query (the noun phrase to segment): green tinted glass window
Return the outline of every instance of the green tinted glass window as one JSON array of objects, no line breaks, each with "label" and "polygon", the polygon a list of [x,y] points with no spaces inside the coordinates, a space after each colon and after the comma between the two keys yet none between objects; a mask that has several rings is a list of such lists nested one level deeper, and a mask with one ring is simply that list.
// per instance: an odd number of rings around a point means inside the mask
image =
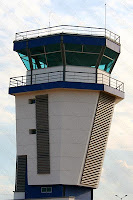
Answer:
[{"label": "green tinted glass window", "polygon": [[28,56],[26,56],[20,53],[18,53],[22,61],[27,69],[28,70],[30,70],[30,66]]},{"label": "green tinted glass window", "polygon": [[57,53],[53,53],[47,54],[47,57],[48,67],[57,66],[61,66],[62,65],[62,61],[61,52]]},{"label": "green tinted glass window", "polygon": [[47,193],[52,193],[52,187],[47,187]]},{"label": "green tinted glass window", "polygon": [[47,193],[47,188],[46,187],[42,187],[41,189],[41,193]]},{"label": "green tinted glass window", "polygon": [[82,45],[78,44],[65,44],[65,50],[72,51],[80,51],[81,53],[82,49]]},{"label": "green tinted glass window", "polygon": [[49,45],[45,45],[45,49],[46,53],[50,52],[61,51],[61,49],[60,44],[53,44]]},{"label": "green tinted glass window", "polygon": [[96,64],[96,60],[97,62],[98,55],[91,54],[79,53],[72,53],[66,52],[66,61],[67,65],[82,66],[89,66],[87,67],[95,66]]},{"label": "green tinted glass window", "polygon": [[100,53],[101,49],[101,46],[89,45],[84,45],[83,47],[83,51],[86,52],[96,53]]}]

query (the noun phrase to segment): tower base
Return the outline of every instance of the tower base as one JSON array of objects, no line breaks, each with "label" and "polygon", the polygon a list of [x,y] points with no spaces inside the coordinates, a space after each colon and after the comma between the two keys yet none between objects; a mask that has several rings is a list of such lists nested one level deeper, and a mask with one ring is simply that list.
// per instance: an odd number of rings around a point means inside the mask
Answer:
[{"label": "tower base", "polygon": [[[93,200],[93,189],[85,187],[77,186],[64,185],[60,185],[42,186],[34,186],[28,185],[25,192],[14,192],[14,200],[20,200],[18,199],[25,200],[37,200],[41,199],[46,200],[48,199],[53,200]],[[45,192],[41,189],[44,188],[52,188],[51,192]]]}]

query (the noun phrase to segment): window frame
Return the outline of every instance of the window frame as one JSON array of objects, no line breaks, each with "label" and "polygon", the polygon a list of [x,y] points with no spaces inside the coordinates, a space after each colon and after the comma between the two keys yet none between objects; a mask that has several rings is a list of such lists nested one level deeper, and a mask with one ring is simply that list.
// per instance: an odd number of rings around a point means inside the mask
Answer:
[{"label": "window frame", "polygon": [[[41,193],[52,193],[52,187],[42,187],[41,188]],[[43,192],[42,190],[45,188],[46,190],[46,192]],[[50,189],[50,191],[47,190]]]}]

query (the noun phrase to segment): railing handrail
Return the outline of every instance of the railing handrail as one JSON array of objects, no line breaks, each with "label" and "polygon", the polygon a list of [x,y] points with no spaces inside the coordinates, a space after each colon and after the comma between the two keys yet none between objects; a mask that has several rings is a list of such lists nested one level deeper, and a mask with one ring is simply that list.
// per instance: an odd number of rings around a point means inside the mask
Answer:
[{"label": "railing handrail", "polygon": [[[56,33],[58,33],[59,30],[61,33],[65,33],[66,30],[66,32],[69,31],[73,31],[73,33],[74,35],[76,30],[77,34],[79,34],[79,32],[86,31],[88,32],[86,34],[92,35],[96,35],[94,33],[95,31],[93,30],[98,30],[95,32],[99,32],[99,36],[105,36],[106,37],[107,37],[120,44],[120,36],[109,30],[104,28],[90,27],[79,26],[69,25],[62,25],[58,26],[55,26],[38,29],[36,29],[20,32],[16,33],[15,41],[26,39],[28,39],[32,37],[30,36],[34,36],[31,38],[38,37],[40,37],[40,35],[38,35],[44,33],[44,36],[47,31],[50,35],[52,32],[52,31]],[[100,34],[100,33],[104,33],[101,35]],[[41,36],[42,38],[42,35]]]},{"label": "railing handrail", "polygon": [[[72,74],[68,74],[69,78],[73,77],[72,78],[74,79],[76,75],[77,76],[76,79],[79,79],[79,83],[80,81],[82,82],[83,80],[83,82],[87,80],[94,79],[96,76],[97,74],[97,83],[100,84],[104,84],[114,88],[123,92],[124,92],[124,84],[123,82],[111,77],[109,74],[109,76],[105,74],[101,73],[97,73],[83,72],[69,71],[65,71],[66,76],[68,72],[69,73],[74,73]],[[34,81],[38,80],[37,81],[41,80],[41,81],[46,79],[47,78],[48,78],[47,82],[49,82],[49,78],[51,78],[56,79],[53,77],[60,78],[57,76],[60,76],[62,78],[61,75],[63,75],[63,71],[61,70],[56,70],[58,71],[51,72],[47,72],[39,74],[33,74],[32,76],[32,80]],[[27,83],[27,81],[31,80],[31,75],[25,75],[27,76],[22,76],[14,77],[10,78],[10,87],[12,86],[16,87],[26,85]],[[83,75],[79,77],[79,74],[81,74]],[[38,84],[36,81],[34,84]],[[43,76],[48,75],[45,77]],[[83,79],[86,78],[87,76],[87,79]],[[58,81],[60,81],[59,80],[55,80]],[[61,74],[56,74],[59,73]],[[14,82],[15,80],[15,84]],[[52,75],[54,76],[51,76]]]},{"label": "railing handrail", "polygon": [[[103,29],[105,28],[95,27],[89,27],[81,26],[67,25],[61,25],[57,26],[54,26],[46,27],[39,29],[34,29],[26,31],[24,31],[16,33],[17,34],[29,32],[35,31],[44,30],[44,29],[47,30],[51,28],[65,27],[70,27],[83,28],[90,28],[99,29]],[[106,28],[106,30],[107,30],[107,29]]]}]

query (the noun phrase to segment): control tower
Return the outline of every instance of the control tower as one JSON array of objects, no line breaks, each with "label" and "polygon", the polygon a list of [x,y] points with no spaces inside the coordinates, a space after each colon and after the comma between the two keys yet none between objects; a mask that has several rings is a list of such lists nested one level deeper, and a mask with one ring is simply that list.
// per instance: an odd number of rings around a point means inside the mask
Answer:
[{"label": "control tower", "polygon": [[93,189],[98,188],[109,133],[114,107],[114,105],[124,98],[124,83],[111,77],[111,73],[118,58],[120,53],[120,37],[107,29],[64,25],[24,32],[17,33],[14,43],[14,49],[19,55],[26,69],[26,74],[22,76],[10,78],[9,94],[14,95],[16,102],[16,134],[17,146],[16,169],[16,181],[15,186],[14,199],[36,199],[65,200],[93,200]]}]

